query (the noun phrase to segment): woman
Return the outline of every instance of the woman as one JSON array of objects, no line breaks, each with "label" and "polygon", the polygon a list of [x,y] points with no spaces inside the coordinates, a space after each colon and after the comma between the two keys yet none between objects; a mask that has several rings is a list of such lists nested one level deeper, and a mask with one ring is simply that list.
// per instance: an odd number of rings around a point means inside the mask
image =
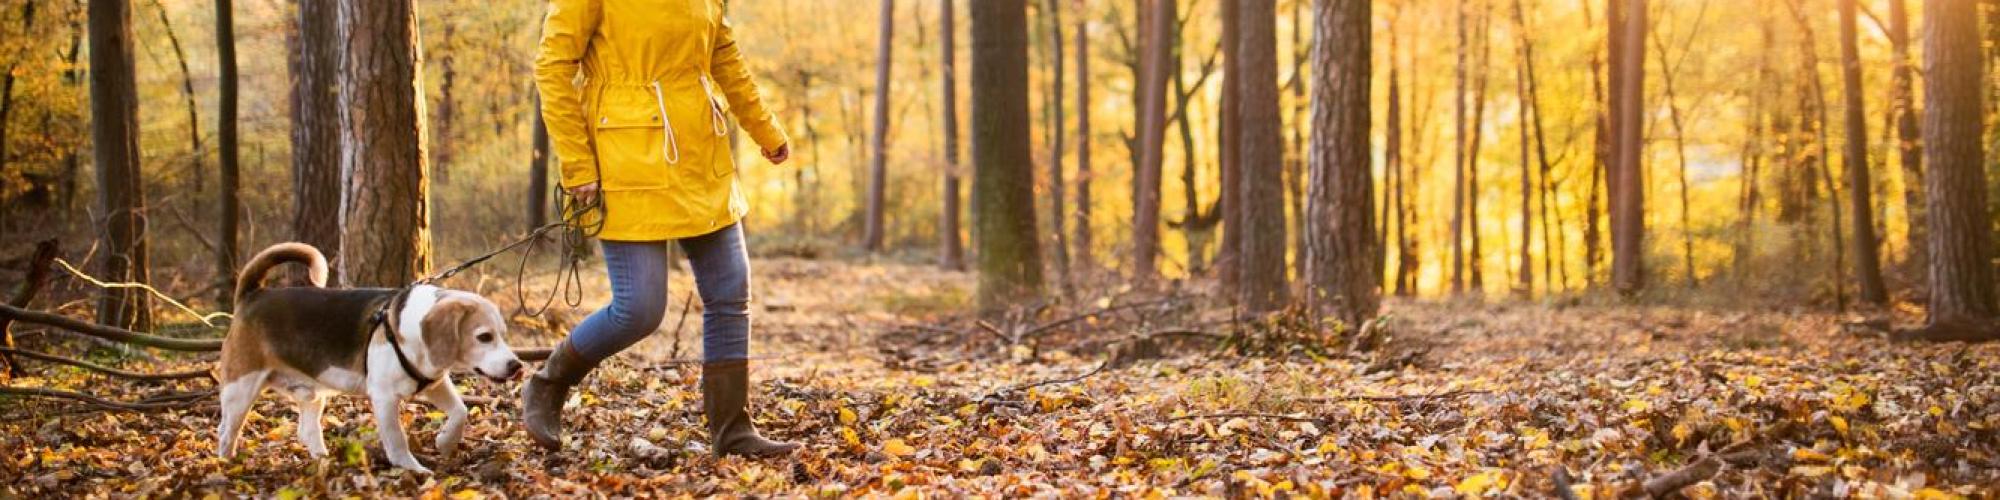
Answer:
[{"label": "woman", "polygon": [[749,267],[739,222],[747,211],[727,137],[731,110],[771,164],[784,164],[790,152],[787,136],[764,105],[724,18],[724,0],[551,0],[536,62],[536,79],[542,98],[542,112],[561,163],[562,186],[582,201],[601,200],[605,209],[600,238],[613,293],[611,304],[590,316],[556,347],[542,369],[522,389],[524,425],[537,443],[552,450],[561,447],[561,409],[572,387],[604,359],[641,340],[657,328],[667,306],[668,245],[677,241],[688,254],[703,303],[703,405],[714,454],[764,456],[788,453],[798,445],[767,440],[757,434],[745,409],[748,393]]}]

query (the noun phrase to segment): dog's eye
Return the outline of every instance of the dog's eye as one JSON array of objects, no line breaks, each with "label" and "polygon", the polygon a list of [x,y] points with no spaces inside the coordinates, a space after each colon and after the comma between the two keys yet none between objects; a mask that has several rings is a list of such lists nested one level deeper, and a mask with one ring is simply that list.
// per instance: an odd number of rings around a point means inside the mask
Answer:
[{"label": "dog's eye", "polygon": [[489,343],[493,341],[494,335],[490,332],[482,332],[476,336],[477,341],[483,343]]}]

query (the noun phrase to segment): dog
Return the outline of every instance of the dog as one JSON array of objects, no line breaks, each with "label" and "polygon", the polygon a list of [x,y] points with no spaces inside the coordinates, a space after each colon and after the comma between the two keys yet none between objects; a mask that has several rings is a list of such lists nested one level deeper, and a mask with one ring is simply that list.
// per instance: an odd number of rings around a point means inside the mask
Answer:
[{"label": "dog", "polygon": [[[455,454],[466,424],[467,408],[449,378],[452,370],[469,370],[494,380],[510,380],[523,373],[523,365],[506,341],[507,326],[496,305],[477,294],[424,285],[401,289],[328,289],[328,262],[316,248],[300,243],[280,243],[261,252],[241,269],[234,292],[236,311],[217,365],[220,405],[217,454],[227,460],[234,457],[246,415],[265,388],[275,388],[296,402],[298,415],[297,437],[315,459],[328,455],[320,422],[326,399],[335,392],[368,396],[385,453],[392,465],[428,475],[429,471],[412,454],[398,416],[404,400],[415,397],[443,410],[448,417],[436,439],[437,450],[447,459]],[[261,283],[270,270],[287,262],[307,265],[311,286],[264,288]]]}]

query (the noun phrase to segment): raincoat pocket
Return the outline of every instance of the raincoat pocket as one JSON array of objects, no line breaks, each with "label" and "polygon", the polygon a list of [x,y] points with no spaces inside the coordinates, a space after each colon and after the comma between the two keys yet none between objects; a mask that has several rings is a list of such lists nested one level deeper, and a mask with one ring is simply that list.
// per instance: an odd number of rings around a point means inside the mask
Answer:
[{"label": "raincoat pocket", "polygon": [[678,148],[674,145],[650,90],[638,92],[607,89],[593,124],[596,131],[596,144],[602,179],[602,189],[609,191],[655,189],[667,187]]}]

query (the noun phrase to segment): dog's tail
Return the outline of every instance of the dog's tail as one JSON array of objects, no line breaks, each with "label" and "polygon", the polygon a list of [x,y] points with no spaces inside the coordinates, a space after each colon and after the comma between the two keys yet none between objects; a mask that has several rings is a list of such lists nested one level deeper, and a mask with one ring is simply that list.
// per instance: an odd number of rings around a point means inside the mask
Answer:
[{"label": "dog's tail", "polygon": [[259,253],[246,265],[238,276],[234,295],[239,304],[247,296],[262,289],[262,282],[269,271],[276,266],[286,263],[300,263],[308,266],[310,283],[316,287],[325,287],[329,273],[328,261],[319,250],[307,244],[294,242],[276,244]]}]

